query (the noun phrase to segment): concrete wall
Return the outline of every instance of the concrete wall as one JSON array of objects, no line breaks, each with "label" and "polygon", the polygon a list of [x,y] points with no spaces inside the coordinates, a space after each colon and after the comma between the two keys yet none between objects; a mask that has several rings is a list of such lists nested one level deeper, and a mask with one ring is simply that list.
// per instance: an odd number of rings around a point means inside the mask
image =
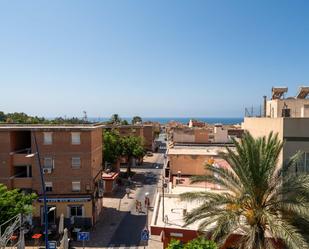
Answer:
[{"label": "concrete wall", "polygon": [[305,112],[304,113],[303,109],[305,105],[309,105],[309,99],[296,99],[293,98],[289,99],[279,99],[271,100],[267,101],[267,105],[266,114],[269,117],[277,118],[278,117],[282,117],[282,109],[284,108],[284,104],[286,104],[287,108],[291,109],[290,114],[291,112],[291,117],[309,117],[309,113],[308,108],[305,108]]},{"label": "concrete wall", "polygon": [[211,157],[212,156],[200,155],[169,155],[170,165],[170,171],[171,175],[176,175],[178,171],[181,171],[182,176],[183,175],[202,175],[206,173],[204,166]]},{"label": "concrete wall", "polygon": [[278,166],[281,166],[283,162],[288,162],[289,158],[299,151],[309,152],[309,118],[245,118],[245,119],[242,125],[242,128],[248,131],[255,137],[266,136],[272,131],[279,134],[279,139],[284,142],[284,146],[279,158]]}]

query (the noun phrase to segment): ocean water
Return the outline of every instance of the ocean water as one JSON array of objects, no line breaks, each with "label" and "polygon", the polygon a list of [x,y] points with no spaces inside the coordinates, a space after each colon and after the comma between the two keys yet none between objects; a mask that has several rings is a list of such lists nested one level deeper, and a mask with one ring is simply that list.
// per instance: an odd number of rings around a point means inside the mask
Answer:
[{"label": "ocean water", "polygon": [[[181,117],[142,117],[143,122],[147,121],[158,122],[162,124],[165,124],[171,121],[174,121],[179,122],[185,124],[189,123],[189,119],[193,119],[205,122],[211,124],[219,123],[224,124],[239,124],[243,122],[243,118],[239,118],[235,117],[236,118],[214,117],[185,117],[187,118]],[[103,117],[98,118],[92,117],[87,119],[91,120],[89,121],[98,122],[104,122],[109,120],[109,118]],[[128,123],[131,123],[132,118],[131,117],[127,117],[125,118],[121,118],[128,121]]]}]

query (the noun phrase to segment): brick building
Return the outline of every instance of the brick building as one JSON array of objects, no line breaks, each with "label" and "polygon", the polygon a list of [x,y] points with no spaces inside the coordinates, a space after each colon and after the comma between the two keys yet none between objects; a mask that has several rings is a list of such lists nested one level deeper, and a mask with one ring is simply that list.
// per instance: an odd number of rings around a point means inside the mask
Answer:
[{"label": "brick building", "polygon": [[141,137],[143,141],[145,150],[152,151],[154,148],[154,142],[155,136],[154,132],[155,130],[153,124],[138,124],[134,125],[110,125],[104,126],[103,130],[110,130],[112,129],[117,130],[122,137],[128,136],[132,136]]},{"label": "brick building", "polygon": [[44,223],[43,202],[38,161],[38,156],[35,141],[36,139],[41,164],[44,172],[45,188],[47,196],[48,207],[56,207],[53,211],[49,212],[48,217],[50,226],[57,224],[57,219],[64,213],[66,225],[85,226],[90,226],[95,223],[102,208],[101,189],[100,192],[98,186],[102,186],[101,182],[102,176],[102,127],[94,125],[0,125],[0,182],[5,184],[10,188],[18,188],[30,192],[36,192],[38,195],[38,199],[34,204],[33,223],[39,225]]}]

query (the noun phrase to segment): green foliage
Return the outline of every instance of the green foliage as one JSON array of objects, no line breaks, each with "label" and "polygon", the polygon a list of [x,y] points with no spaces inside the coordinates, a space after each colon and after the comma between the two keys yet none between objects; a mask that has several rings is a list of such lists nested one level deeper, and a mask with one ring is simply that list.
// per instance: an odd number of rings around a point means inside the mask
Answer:
[{"label": "green foliage", "polygon": [[103,134],[103,142],[104,140],[103,147],[103,151],[104,161],[111,163],[114,163],[120,155],[121,156],[123,152],[121,138],[119,134],[115,131],[105,131]]},{"label": "green foliage", "polygon": [[182,249],[184,248],[182,244],[179,240],[172,239],[170,243],[168,245],[167,249]]},{"label": "green foliage", "polygon": [[[240,230],[244,238],[235,243],[235,247],[250,249],[263,249],[274,248],[274,240],[283,242],[286,248],[292,249],[309,248],[304,236],[307,232],[301,229],[304,221],[308,224],[309,220],[309,175],[286,173],[296,165],[302,154],[298,153],[287,163],[283,166],[282,170],[278,170],[277,165],[278,159],[284,144],[278,140],[278,136],[271,133],[268,137],[253,138],[249,133],[245,133],[240,142],[234,140],[235,150],[228,148],[226,153],[220,155],[230,164],[231,169],[219,168],[213,165],[206,165],[208,174],[206,175],[193,177],[191,182],[206,182],[215,184],[226,190],[218,192],[208,191],[181,194],[181,199],[191,201],[198,200],[201,204],[186,215],[185,219],[186,225],[199,221],[200,230],[206,230],[212,234],[212,238],[221,246],[231,234]],[[269,236],[275,239],[270,241]]]},{"label": "green foliage", "polygon": [[5,222],[16,215],[20,213],[24,214],[28,214],[31,213],[32,209],[32,202],[38,197],[34,194],[23,194],[20,190],[16,189],[12,190],[8,190],[6,186],[1,184],[0,185],[0,224],[4,223]]},{"label": "green foliage", "polygon": [[143,146],[143,142],[141,138],[142,137],[128,136],[122,138],[122,146],[123,150],[122,152],[124,156],[133,157],[137,158],[141,157],[145,155],[144,147]]},{"label": "green foliage", "polygon": [[142,123],[142,118],[139,116],[135,116],[133,117],[131,122],[133,123],[131,124],[135,124]]},{"label": "green foliage", "polygon": [[117,114],[113,114],[110,119],[107,123],[111,124],[115,124],[113,125],[117,124],[121,124],[121,120],[122,121],[119,115]]},{"label": "green foliage", "polygon": [[9,113],[5,114],[4,112],[0,112],[0,123],[22,124],[52,124],[50,125],[57,124],[84,124],[91,123],[84,119],[76,118],[78,117],[68,118],[64,118],[60,117],[53,119],[46,119],[42,117],[32,116],[30,116],[22,112],[18,113],[19,112]]},{"label": "green foliage", "polygon": [[121,125],[129,125],[128,121],[126,120],[122,120],[121,123]]},{"label": "green foliage", "polygon": [[184,249],[218,249],[218,248],[215,242],[210,240],[208,240],[202,237],[200,237],[198,238],[188,242],[184,247]]},{"label": "green foliage", "polygon": [[172,239],[167,248],[168,249],[218,249],[218,248],[215,242],[210,240],[208,240],[202,237],[200,237],[190,241],[186,244],[182,244],[179,240]]}]

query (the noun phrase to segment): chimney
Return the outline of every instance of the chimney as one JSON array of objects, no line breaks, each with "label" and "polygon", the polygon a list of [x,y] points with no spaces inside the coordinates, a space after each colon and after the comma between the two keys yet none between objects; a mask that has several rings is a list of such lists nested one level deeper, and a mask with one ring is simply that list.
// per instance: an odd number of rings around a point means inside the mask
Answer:
[{"label": "chimney", "polygon": [[264,98],[263,103],[263,117],[266,117],[266,111],[267,105],[266,107],[267,103],[267,96],[263,96],[263,100]]}]

